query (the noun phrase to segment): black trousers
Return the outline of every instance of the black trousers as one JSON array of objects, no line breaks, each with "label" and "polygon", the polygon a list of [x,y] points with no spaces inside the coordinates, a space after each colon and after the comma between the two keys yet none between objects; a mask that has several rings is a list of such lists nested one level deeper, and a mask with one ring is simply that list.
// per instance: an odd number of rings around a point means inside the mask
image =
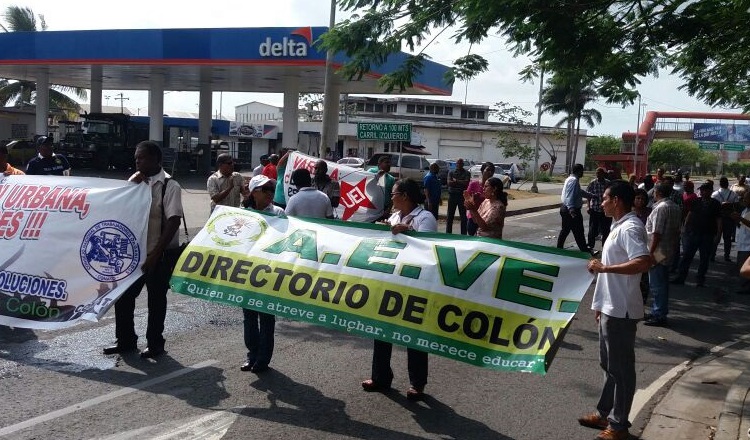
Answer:
[{"label": "black trousers", "polygon": [[[390,362],[392,351],[392,344],[378,340],[374,340],[374,344],[371,379],[378,385],[386,387],[390,387],[393,377],[393,373],[390,366]],[[427,383],[428,367],[428,354],[425,352],[409,348],[407,349],[408,365],[408,372],[410,383],[417,390],[422,391]]]},{"label": "black trousers", "polygon": [[148,308],[148,313],[146,337],[149,350],[163,350],[165,342],[163,335],[167,306],[167,292],[169,288],[169,282],[175,263],[162,259],[154,270],[142,276],[128,288],[122,296],[115,302],[115,333],[118,345],[128,347],[136,346],[138,338],[134,326],[134,315],[136,300],[145,285],[147,290],[148,296],[147,304]]},{"label": "black trousers", "polygon": [[463,194],[457,192],[455,193],[449,192],[448,196],[447,215],[446,233],[452,233],[453,220],[454,220],[456,208],[458,208],[460,219],[460,230],[462,235],[467,235],[467,221],[466,210],[464,203]]},{"label": "black trousers", "polygon": [[571,215],[571,213],[566,206],[562,206],[560,209],[560,214],[562,222],[562,225],[560,233],[558,237],[557,248],[564,248],[564,243],[570,232],[573,233],[576,243],[581,251],[585,252],[589,252],[584,231],[583,221],[580,209],[572,209],[575,213],[575,217]]},{"label": "black trousers", "polygon": [[596,238],[600,233],[602,236],[602,246],[604,243],[609,233],[612,219],[608,217],[602,212],[591,210],[589,213],[589,222],[588,241],[587,243],[589,248],[593,248],[595,244]]},{"label": "black trousers", "polygon": [[265,366],[269,364],[273,355],[274,341],[275,315],[273,315],[243,308],[243,314],[244,342],[248,351],[247,356],[247,363]]}]

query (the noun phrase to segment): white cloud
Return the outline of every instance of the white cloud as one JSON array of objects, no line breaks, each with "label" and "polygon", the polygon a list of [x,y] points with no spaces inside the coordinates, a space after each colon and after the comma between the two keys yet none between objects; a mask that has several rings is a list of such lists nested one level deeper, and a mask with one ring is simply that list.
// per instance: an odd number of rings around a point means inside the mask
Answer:
[{"label": "white cloud", "polygon": [[[329,0],[275,0],[261,5],[254,1],[216,0],[205,2],[187,2],[144,0],[133,0],[118,3],[95,0],[77,0],[64,2],[45,0],[25,0],[21,4],[40,14],[44,14],[49,30],[161,28],[282,27],[307,26],[328,26],[330,6]],[[523,58],[512,58],[503,38],[490,35],[484,42],[471,48],[472,52],[484,55],[490,61],[490,70],[471,81],[467,89],[465,83],[456,83],[451,99],[478,104],[491,105],[499,101],[509,102],[535,112],[539,84],[521,83],[517,72],[529,62]],[[681,81],[665,72],[658,78],[646,78],[639,89],[646,105],[645,110],[682,111],[711,111],[711,108],[677,89]],[[610,134],[618,136],[624,131],[636,130],[637,106],[621,107],[598,102],[592,106],[603,114],[603,123],[588,132],[592,134]],[[426,51],[434,61],[446,64],[468,52],[469,46],[448,41],[452,32],[448,29]],[[279,106],[284,102],[281,94],[224,93],[222,101],[222,115],[234,115],[234,106],[256,100]],[[198,93],[174,92],[165,96],[165,110],[197,111]],[[129,99],[126,104],[132,108],[147,108],[147,96],[146,92],[122,91]],[[547,126],[556,123],[561,116],[544,115],[542,122]],[[214,114],[219,112],[219,92],[213,99]],[[339,20],[352,14],[338,11]],[[106,95],[113,96],[120,91],[106,91]],[[117,101],[110,99],[110,105],[117,105]]]}]

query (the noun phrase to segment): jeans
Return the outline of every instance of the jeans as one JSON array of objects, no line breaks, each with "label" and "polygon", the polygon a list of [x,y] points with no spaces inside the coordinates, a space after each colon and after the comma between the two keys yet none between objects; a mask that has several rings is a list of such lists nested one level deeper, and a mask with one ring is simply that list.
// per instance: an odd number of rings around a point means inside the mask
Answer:
[{"label": "jeans", "polygon": [[167,292],[169,288],[169,280],[174,268],[173,263],[162,259],[155,269],[143,275],[131,285],[115,303],[115,333],[118,345],[125,347],[135,347],[138,339],[134,326],[134,314],[136,300],[145,285],[148,293],[147,304],[148,312],[146,338],[149,349],[157,351],[163,350],[165,342],[163,335],[167,306]]},{"label": "jeans", "polygon": [[628,419],[631,408],[636,387],[635,355],[634,348],[637,325],[637,320],[626,318],[615,318],[602,313],[599,322],[599,333],[600,365],[604,372],[605,381],[597,407],[598,411],[602,417],[607,417],[612,428],[616,430],[628,429],[631,425]]},{"label": "jeans", "polygon": [[248,350],[247,357],[248,363],[266,366],[270,363],[272,357],[274,346],[274,338],[275,316],[273,315],[243,308],[244,343]]},{"label": "jeans", "polygon": [[648,271],[649,279],[649,287],[651,295],[653,299],[652,308],[652,319],[661,320],[666,319],[668,312],[669,275],[669,266],[661,264],[657,264]]},{"label": "jeans", "polygon": [[[584,252],[589,252],[584,232],[583,221],[580,209],[576,209],[568,210],[566,206],[561,206],[560,211],[562,226],[559,236],[558,235],[557,247],[563,249],[565,241],[570,232],[572,232],[579,249]],[[571,212],[575,212],[575,216],[571,216]]]},{"label": "jeans", "polygon": [[693,232],[685,232],[683,244],[683,254],[678,271],[677,280],[685,282],[691,264],[696,252],[700,251],[700,260],[697,275],[697,282],[702,284],[705,280],[705,275],[707,271],[709,263],[709,258],[712,254],[714,249],[714,235],[706,234],[697,234]]},{"label": "jeans", "polygon": [[464,203],[463,194],[460,192],[449,192],[448,196],[447,215],[446,233],[452,233],[453,220],[454,220],[456,208],[458,208],[460,219],[460,230],[462,235],[467,235],[467,223],[466,210]]}]

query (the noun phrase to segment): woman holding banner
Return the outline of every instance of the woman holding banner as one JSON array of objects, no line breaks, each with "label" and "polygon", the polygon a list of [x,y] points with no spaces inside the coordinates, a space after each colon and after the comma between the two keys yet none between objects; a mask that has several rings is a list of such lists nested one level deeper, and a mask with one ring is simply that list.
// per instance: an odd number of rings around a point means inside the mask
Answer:
[{"label": "woman holding banner", "polygon": [[[392,205],[395,212],[388,220],[393,234],[399,234],[406,231],[437,232],[437,221],[431,213],[420,206],[424,200],[424,196],[416,180],[406,178],[398,181],[393,187],[391,194]],[[374,340],[374,346],[371,378],[362,382],[363,390],[370,392],[379,392],[386,391],[390,388],[393,377],[393,373],[390,364],[392,349],[391,343],[378,340]],[[420,400],[424,398],[424,388],[427,382],[428,368],[428,360],[427,353],[407,347],[409,381],[411,385],[406,394],[408,400]]]},{"label": "woman holding banner", "polygon": [[507,194],[503,189],[503,183],[499,178],[491,177],[484,182],[483,191],[484,200],[479,204],[476,203],[474,195],[465,190],[464,195],[464,203],[467,210],[471,215],[478,227],[476,235],[478,236],[502,239],[507,203]]},{"label": "woman holding banner", "polygon": [[[246,362],[240,367],[241,371],[250,371],[256,373],[267,371],[273,353],[274,343],[275,316],[249,309],[243,307],[244,342],[248,350]],[[246,201],[245,207],[259,211],[283,217],[285,216],[284,210],[272,203],[277,182],[262,174],[252,178],[248,184],[248,188],[250,196]]]}]

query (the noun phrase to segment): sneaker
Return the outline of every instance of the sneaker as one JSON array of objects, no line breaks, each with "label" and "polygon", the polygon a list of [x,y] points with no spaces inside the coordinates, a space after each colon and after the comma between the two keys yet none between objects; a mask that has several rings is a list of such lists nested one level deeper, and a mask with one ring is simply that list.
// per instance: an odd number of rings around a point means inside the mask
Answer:
[{"label": "sneaker", "polygon": [[608,426],[608,421],[606,418],[602,418],[598,412],[593,412],[595,413],[588,414],[579,418],[578,419],[579,424],[583,426],[596,429],[600,429],[605,430]]},{"label": "sneaker", "polygon": [[627,429],[623,430],[615,430],[610,427],[608,427],[598,434],[595,440],[626,440],[630,438],[629,433]]}]

